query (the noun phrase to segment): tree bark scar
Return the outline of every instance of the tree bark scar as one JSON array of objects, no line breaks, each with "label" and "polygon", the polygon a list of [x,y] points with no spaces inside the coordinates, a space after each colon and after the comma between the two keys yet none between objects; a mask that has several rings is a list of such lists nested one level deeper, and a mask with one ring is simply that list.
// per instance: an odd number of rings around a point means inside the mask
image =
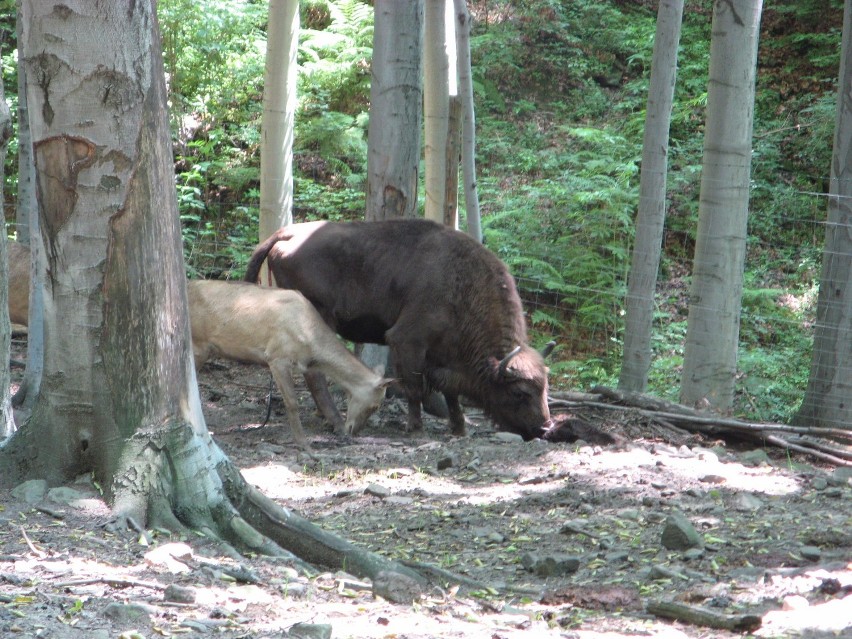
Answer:
[{"label": "tree bark scar", "polygon": [[73,213],[78,198],[77,189],[78,175],[80,171],[91,166],[95,160],[96,146],[87,139],[63,134],[43,139],[34,144],[34,152],[36,168],[36,183],[40,220],[48,255],[52,265],[56,259],[55,243],[58,232]]}]

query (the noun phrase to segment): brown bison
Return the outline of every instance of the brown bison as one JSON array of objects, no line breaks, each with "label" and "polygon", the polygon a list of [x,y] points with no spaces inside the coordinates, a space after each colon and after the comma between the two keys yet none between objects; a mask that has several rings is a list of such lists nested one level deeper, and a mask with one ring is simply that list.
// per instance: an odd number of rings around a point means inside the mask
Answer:
[{"label": "brown bison", "polygon": [[279,287],[299,290],[313,303],[327,324],[343,337],[354,342],[388,344],[395,374],[400,377],[408,402],[408,429],[421,430],[421,405],[425,393],[438,389],[446,399],[453,434],[465,434],[465,423],[458,399],[461,394],[477,402],[499,427],[529,439],[545,436],[551,423],[547,400],[548,380],[543,355],[527,345],[527,333],[521,302],[514,281],[504,264],[491,252],[467,235],[427,220],[408,219],[377,222],[310,222],[283,227],[257,246],[249,262],[245,279],[256,283],[266,259]]}]

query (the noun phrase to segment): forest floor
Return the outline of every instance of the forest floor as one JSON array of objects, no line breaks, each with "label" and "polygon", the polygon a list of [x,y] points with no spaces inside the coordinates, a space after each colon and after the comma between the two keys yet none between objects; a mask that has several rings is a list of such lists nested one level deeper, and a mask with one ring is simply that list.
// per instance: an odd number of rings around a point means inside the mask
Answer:
[{"label": "forest floor", "polygon": [[[149,542],[141,534],[112,535],[102,527],[110,512],[88,477],[51,492],[0,491],[0,636],[104,639],[170,636],[507,639],[517,637],[613,638],[617,637],[724,638],[751,634],[758,637],[852,637],[852,492],[849,472],[772,448],[761,449],[658,428],[633,411],[586,413],[579,416],[622,441],[615,445],[554,444],[495,434],[490,424],[468,408],[470,436],[452,439],[442,419],[427,418],[425,432],[413,437],[402,432],[405,410],[399,399],[389,399],[362,434],[350,443],[338,442],[316,415],[309,394],[302,392],[303,419],[313,450],[308,454],[292,446],[281,403],[275,403],[270,425],[261,427],[270,377],[264,368],[214,361],[199,372],[207,428],[249,481],[270,497],[339,536],[400,561],[409,560],[444,570],[442,584],[412,605],[394,604],[373,595],[370,582],[342,572],[299,573],[285,562],[250,556],[239,562],[216,554],[200,535],[154,531]],[[706,610],[736,629],[728,630],[671,620],[649,613],[655,602],[673,602]],[[671,550],[671,538],[687,537],[691,527],[699,536],[698,546]],[[25,339],[14,339],[13,359],[24,360]],[[683,516],[674,536],[668,524]]]}]

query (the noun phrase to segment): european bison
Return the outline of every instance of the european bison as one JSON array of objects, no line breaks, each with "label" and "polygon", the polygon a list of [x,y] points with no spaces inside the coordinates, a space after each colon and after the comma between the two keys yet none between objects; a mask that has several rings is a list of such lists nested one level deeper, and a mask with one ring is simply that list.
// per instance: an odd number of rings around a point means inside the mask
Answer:
[{"label": "european bison", "polygon": [[188,282],[188,299],[194,356],[197,369],[210,358],[221,357],[244,362],[268,365],[284,400],[294,439],[299,446],[308,447],[300,421],[292,374],[294,364],[301,372],[316,371],[323,373],[343,387],[347,395],[347,421],[334,429],[337,435],[351,435],[357,432],[381,403],[390,380],[368,368],[349,352],[341,341],[328,327],[311,304],[297,291],[263,288],[238,282],[192,280]]},{"label": "european bison", "polygon": [[506,266],[491,252],[467,235],[427,220],[408,219],[377,222],[310,222],[283,227],[257,246],[249,262],[245,279],[255,283],[266,258],[279,287],[299,290],[313,303],[328,325],[344,338],[356,342],[389,345],[395,374],[400,377],[408,402],[408,429],[421,430],[421,405],[424,394],[433,388],[445,394],[453,434],[465,434],[465,421],[457,398],[463,394],[479,404],[498,426],[530,439],[542,436],[550,424],[547,371],[542,354],[527,345],[527,334],[520,298]]}]

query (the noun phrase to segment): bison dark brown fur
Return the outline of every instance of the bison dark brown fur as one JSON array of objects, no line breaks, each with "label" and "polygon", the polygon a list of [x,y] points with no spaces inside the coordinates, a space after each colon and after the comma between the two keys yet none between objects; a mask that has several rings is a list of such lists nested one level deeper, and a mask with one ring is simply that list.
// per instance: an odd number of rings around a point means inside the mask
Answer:
[{"label": "bison dark brown fur", "polygon": [[312,222],[293,225],[280,229],[256,247],[247,268],[246,280],[256,282],[266,259],[279,287],[299,290],[314,304],[326,322],[343,338],[357,342],[388,344],[395,372],[400,377],[409,403],[408,428],[414,430],[422,429],[421,406],[424,394],[433,388],[443,393],[447,401],[453,434],[464,434],[466,423],[457,398],[462,394],[478,403],[499,427],[530,439],[541,436],[551,422],[547,401],[547,369],[540,353],[527,345],[527,333],[521,303],[514,281],[506,267],[494,254],[467,235],[429,221],[408,219],[378,222]]}]

